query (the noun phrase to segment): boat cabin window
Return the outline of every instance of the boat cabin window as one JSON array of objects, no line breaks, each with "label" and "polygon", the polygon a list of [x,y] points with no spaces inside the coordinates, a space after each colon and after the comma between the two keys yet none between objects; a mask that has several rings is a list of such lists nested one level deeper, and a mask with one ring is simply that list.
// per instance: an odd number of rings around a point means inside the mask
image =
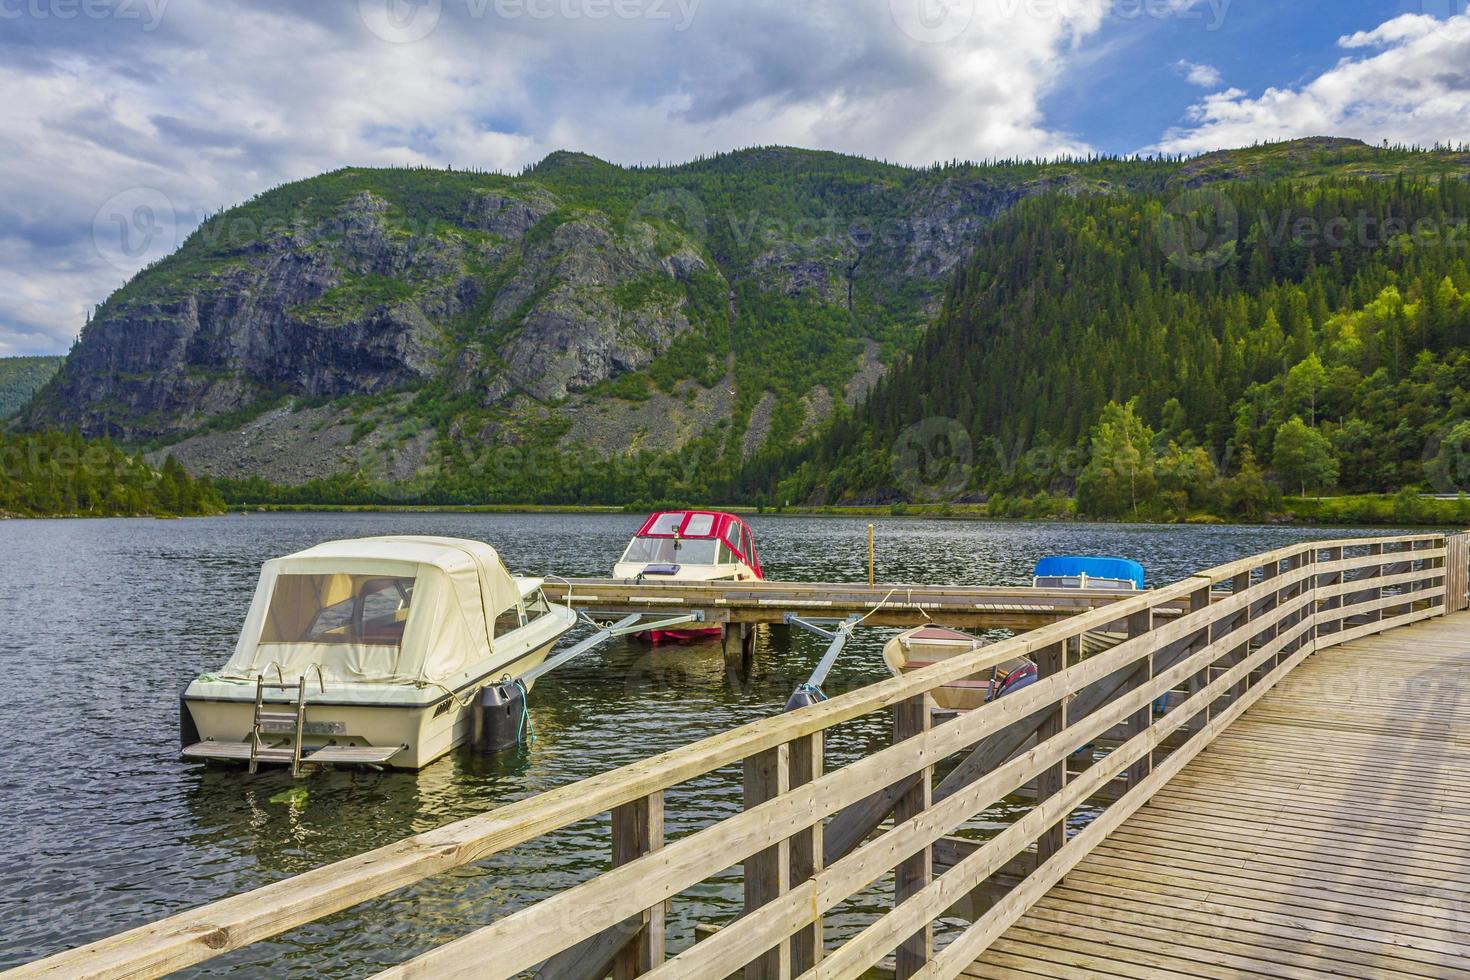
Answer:
[{"label": "boat cabin window", "polygon": [[677,533],[685,515],[681,513],[667,513],[658,516],[649,531],[650,534],[665,535],[672,535]]},{"label": "boat cabin window", "polygon": [[493,637],[498,638],[519,629],[525,624],[520,607],[513,606],[503,612],[495,619]]},{"label": "boat cabin window", "polygon": [[628,563],[667,563],[697,565],[716,565],[717,550],[720,543],[717,539],[663,538],[640,537],[633,539],[621,560]]},{"label": "boat cabin window", "polygon": [[714,521],[713,515],[707,514],[694,514],[689,517],[687,524],[683,533],[687,536],[701,537],[710,535],[713,531]]},{"label": "boat cabin window", "polygon": [[1082,588],[1108,590],[1136,591],[1135,583],[1129,580],[1098,578],[1087,576],[1049,576],[1035,578],[1034,585],[1038,588],[1057,588],[1078,589]]},{"label": "boat cabin window", "polygon": [[737,563],[738,559],[735,554],[725,542],[721,541],[719,545],[718,554],[718,564],[724,565]]},{"label": "boat cabin window", "polygon": [[526,624],[534,622],[550,612],[549,602],[542,591],[538,589],[524,601],[525,619]]},{"label": "boat cabin window", "polygon": [[281,575],[276,580],[261,637],[261,643],[297,643],[354,644],[400,646],[411,605],[415,582],[414,578],[339,574],[321,575]]},{"label": "boat cabin window", "polygon": [[542,592],[538,589],[529,596],[523,598],[522,606],[508,608],[497,617],[494,627],[494,638],[499,638],[526,626],[550,612],[549,604]]},{"label": "boat cabin window", "polygon": [[719,542],[715,539],[692,539],[686,538],[678,541],[678,546],[675,551],[673,561],[680,564],[699,565],[711,565],[716,564],[718,546]]},{"label": "boat cabin window", "polygon": [[638,537],[633,539],[621,560],[632,563],[674,562],[676,558],[675,553],[675,538]]},{"label": "boat cabin window", "polygon": [[729,547],[734,551],[743,553],[744,549],[742,547],[740,526],[733,523],[729,525],[725,534],[725,539],[728,543]]}]

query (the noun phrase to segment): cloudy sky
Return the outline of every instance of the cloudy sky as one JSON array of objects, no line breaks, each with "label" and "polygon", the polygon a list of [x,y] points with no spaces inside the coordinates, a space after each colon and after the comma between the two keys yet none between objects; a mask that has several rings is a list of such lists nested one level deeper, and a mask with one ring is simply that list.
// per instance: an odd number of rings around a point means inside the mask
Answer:
[{"label": "cloudy sky", "polygon": [[172,248],[204,215],[279,183],[344,165],[446,164],[515,170],[558,148],[582,149],[617,162],[674,162],[712,151],[769,143],[825,148],[916,164],[951,158],[1033,157],[1092,150],[1194,152],[1264,140],[1323,134],[1420,143],[1470,142],[1470,19],[1465,0],[641,0],[0,0],[0,354],[64,353],[91,308],[139,268]]}]

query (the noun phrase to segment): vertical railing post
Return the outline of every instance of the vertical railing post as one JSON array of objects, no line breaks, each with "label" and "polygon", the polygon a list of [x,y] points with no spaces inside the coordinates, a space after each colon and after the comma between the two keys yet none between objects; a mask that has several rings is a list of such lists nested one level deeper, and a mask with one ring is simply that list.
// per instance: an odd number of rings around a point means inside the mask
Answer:
[{"label": "vertical railing post", "polygon": [[[895,871],[895,907],[929,885],[932,877],[932,849],[928,847],[899,863]],[[933,923],[926,923],[923,928],[903,942],[896,951],[895,980],[905,980],[921,971],[933,956]],[[894,744],[923,734],[931,728],[932,718],[925,694],[894,705]],[[900,798],[894,812],[895,825],[900,824],[923,813],[932,804],[932,766],[921,770],[919,782]]]},{"label": "vertical railing post", "polygon": [[[1271,643],[1279,633],[1279,623],[1275,616],[1275,610],[1279,607],[1280,593],[1278,589],[1269,593],[1262,599],[1258,618],[1266,623],[1256,635],[1257,644],[1263,646]],[[1262,583],[1269,583],[1280,576],[1280,559],[1268,562],[1264,565]],[[1252,685],[1260,682],[1274,667],[1275,660],[1267,660],[1251,673]]]},{"label": "vertical railing post", "polygon": [[[1232,667],[1244,661],[1249,655],[1252,636],[1250,628],[1254,616],[1248,602],[1238,614],[1241,618],[1241,625],[1237,632],[1242,638],[1240,644],[1231,650],[1227,663]],[[1232,594],[1241,595],[1251,588],[1251,573],[1247,571],[1232,577]],[[1247,692],[1249,676],[1242,676],[1240,680],[1231,688],[1230,696],[1232,703],[1236,702]]]},{"label": "vertical railing post", "polygon": [[[1382,567],[1382,572],[1385,577],[1390,577],[1411,572],[1413,568],[1412,542],[1402,542],[1385,548],[1385,557],[1404,559],[1406,552],[1410,553],[1406,562],[1402,560],[1385,563]],[[1412,602],[1411,598],[1407,604],[1382,608],[1380,619],[1391,619],[1411,610]],[[1413,589],[1399,586],[1401,594],[1408,595]]]},{"label": "vertical railing post", "polygon": [[[813,878],[823,869],[824,855],[823,826],[818,820],[813,826],[794,835],[790,841],[791,884],[795,885]],[[819,731],[791,742],[789,784],[793,789],[814,781],[824,772],[824,733]],[[824,935],[822,917],[816,914],[813,920],[791,937],[791,968],[794,976],[812,969],[822,959]]]},{"label": "vertical railing post", "polygon": [[[1189,613],[1195,613],[1209,608],[1211,604],[1213,583],[1206,578],[1202,587],[1191,593],[1189,597]],[[1209,684],[1213,661],[1206,663],[1202,670],[1190,676],[1187,686],[1189,696],[1193,696]],[[1210,646],[1214,639],[1213,630],[1214,623],[1208,620],[1206,624],[1191,643],[1186,655],[1191,655]],[[1203,712],[1198,713],[1186,724],[1191,731],[1197,731],[1203,728],[1213,713],[1213,703],[1209,703]]]},{"label": "vertical railing post", "polygon": [[[1368,590],[1363,594],[1366,601],[1371,602],[1381,599],[1383,594],[1382,586]],[[1381,560],[1371,567],[1371,572],[1367,577],[1371,579],[1381,578],[1384,574],[1384,566]],[[1369,546],[1369,555],[1380,558],[1384,555],[1385,549],[1383,543],[1374,543]],[[1380,607],[1366,613],[1368,622],[1379,622],[1383,617],[1383,611]]]},{"label": "vertical railing post", "polygon": [[[782,841],[748,858],[743,866],[744,910],[748,914],[777,899],[789,890],[791,862],[789,840]],[[744,803],[747,810],[784,794],[789,790],[791,745],[783,744],[747,758],[744,764]],[[772,949],[764,951],[747,965],[744,972],[745,980],[788,980],[791,975],[790,941],[784,939]]]},{"label": "vertical railing post", "polygon": [[[614,867],[623,865],[662,848],[664,843],[664,795],[660,791],[613,809],[612,815],[612,861]],[[614,961],[614,980],[630,980],[647,972],[664,962],[665,942],[666,905],[662,903],[644,912],[642,927],[637,934],[619,953]]]},{"label": "vertical railing post", "polygon": [[[1152,723],[1153,704],[1149,702],[1131,716],[1126,726],[1125,742],[1145,732]],[[1132,679],[1122,693],[1130,692],[1148,684],[1153,678],[1153,656],[1150,652],[1136,665]],[[1147,609],[1129,616],[1127,620],[1127,632],[1130,639],[1145,635],[1152,630],[1152,609]],[[1127,785],[1129,790],[1138,785],[1152,770],[1152,752],[1148,752],[1128,768]]]},{"label": "vertical railing post", "polygon": [[[1344,628],[1342,611],[1344,607],[1344,594],[1338,594],[1323,600],[1320,604],[1314,603],[1314,607],[1319,610],[1319,621],[1313,628],[1313,635],[1319,638],[1327,634],[1341,632]],[[1315,576],[1317,589],[1339,585],[1346,581],[1346,574],[1342,569],[1322,575]],[[1344,550],[1340,545],[1326,548],[1327,560],[1334,563],[1341,562],[1344,558]]]},{"label": "vertical railing post", "polygon": [[[1037,843],[1037,864],[1041,865],[1065,846],[1068,814],[1062,814],[1055,823],[1042,832]],[[1067,764],[1065,759],[1040,774],[1037,780],[1036,805],[1041,807],[1048,799],[1064,791],[1067,779]],[[1066,653],[1068,641],[1064,640],[1038,651],[1035,656],[1039,679],[1045,679],[1066,669]],[[1062,733],[1067,726],[1067,699],[1062,698],[1038,730],[1038,744]]]}]

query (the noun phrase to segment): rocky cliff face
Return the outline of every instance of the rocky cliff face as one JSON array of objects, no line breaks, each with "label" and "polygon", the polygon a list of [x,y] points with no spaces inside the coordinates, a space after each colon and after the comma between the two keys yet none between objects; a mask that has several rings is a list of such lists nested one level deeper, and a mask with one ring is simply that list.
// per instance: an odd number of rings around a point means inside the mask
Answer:
[{"label": "rocky cliff face", "polygon": [[[598,452],[619,453],[649,438],[670,450],[723,425],[733,454],[747,459],[767,437],[809,433],[832,408],[831,390],[871,385],[875,363],[899,352],[935,307],[946,277],[978,229],[1051,179],[1000,179],[978,167],[923,173],[825,154],[759,150],[672,169],[627,171],[578,155],[561,153],[522,177],[425,171],[342,171],[278,189],[210,220],[174,255],[136,277],[98,310],[58,375],[21,414],[25,426],[62,425],[132,443],[172,444],[182,459],[218,476],[268,472],[295,481],[358,468],[363,453],[424,444],[426,424],[446,438],[576,441]],[[768,382],[742,367],[775,337],[817,354],[861,341],[810,382]],[[762,321],[765,295],[793,302],[780,321]],[[282,405],[322,416],[308,427]],[[331,450],[313,454],[312,432]],[[270,463],[272,445],[291,458]]]}]

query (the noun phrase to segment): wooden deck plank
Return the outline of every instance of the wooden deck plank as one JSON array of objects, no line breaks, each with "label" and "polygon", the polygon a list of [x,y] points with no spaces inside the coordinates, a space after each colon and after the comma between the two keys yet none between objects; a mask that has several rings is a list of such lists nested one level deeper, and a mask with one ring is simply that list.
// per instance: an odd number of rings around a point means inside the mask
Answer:
[{"label": "wooden deck plank", "polygon": [[1321,650],[1256,704],[1023,916],[966,972],[970,977],[1081,976],[1470,977],[1470,760],[1470,614],[1457,614]]}]

